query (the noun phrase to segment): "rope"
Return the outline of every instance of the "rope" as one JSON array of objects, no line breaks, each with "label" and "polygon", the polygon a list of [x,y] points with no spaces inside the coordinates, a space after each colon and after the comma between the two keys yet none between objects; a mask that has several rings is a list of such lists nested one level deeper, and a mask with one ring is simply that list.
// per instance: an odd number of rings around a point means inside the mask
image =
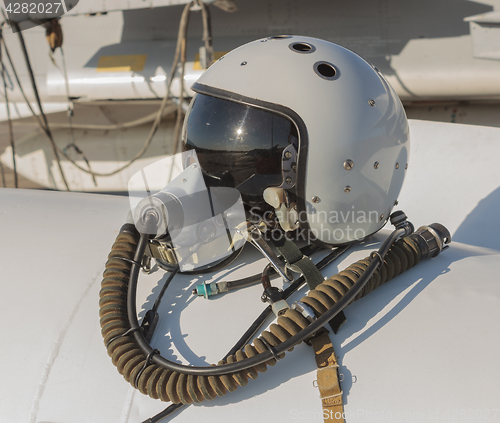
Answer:
[{"label": "rope", "polygon": [[[60,49],[61,53],[62,65],[62,69],[58,66],[56,61],[53,55],[54,50],[51,44],[51,49],[49,52],[49,56],[53,64],[59,71],[63,77],[65,82],[65,86],[66,94],[68,105],[67,115],[68,119],[68,125],[70,132],[70,142],[63,148],[63,152],[66,153],[68,149],[72,147],[76,152],[77,154],[81,155],[89,170],[91,173],[91,166],[89,161],[86,156],[83,152],[77,145],[75,141],[73,122],[74,107],[73,103],[71,99],[69,88],[69,80],[67,72],[66,63],[64,52],[62,45],[57,45]],[[97,182],[95,177],[92,173],[93,184],[97,187]],[[60,29],[60,26],[57,27]]]},{"label": "rope", "polygon": [[[20,89],[20,91],[29,109],[32,114],[36,119],[40,126],[43,130],[42,123],[40,119],[40,116],[36,114],[31,105],[25,93],[21,83],[15,67],[4,39],[3,40],[3,45],[9,62],[13,73],[17,83]],[[6,23],[4,21],[0,26],[2,26]]]},{"label": "rope", "polygon": [[[14,179],[15,188],[18,188],[18,177],[16,161],[15,152],[15,147],[13,131],[12,126],[12,122],[9,103],[8,92],[6,80],[6,70],[4,64],[2,52],[2,46],[4,43],[3,34],[3,30],[4,29],[0,28],[0,53],[1,71],[3,82],[6,107],[8,122],[10,141],[11,148],[12,154],[13,165]],[[3,166],[2,164],[2,177],[5,188],[5,180]]]},{"label": "rope", "polygon": [[[164,113],[165,108],[171,95],[171,87],[174,76],[181,62],[181,93],[178,108],[178,115],[175,132],[174,141],[174,152],[176,152],[180,134],[182,113],[182,101],[184,94],[184,73],[186,58],[187,29],[190,9],[198,0],[194,0],[185,6],[181,18],[178,34],[175,56],[167,82],[167,90],[166,94],[163,98],[149,134],[141,150],[127,163],[111,172],[103,173],[85,169],[68,156],[65,151],[59,148],[53,141],[45,116],[42,110],[43,124],[33,110],[23,91],[20,81],[15,70],[16,80],[32,114],[37,118],[37,122],[41,129],[48,137],[55,152],[56,157],[59,163],[59,159],[57,152],[64,156],[68,161],[80,170],[95,177],[105,177],[112,176],[122,171],[130,166],[141,157],[145,154],[151,143],[153,138],[157,131]],[[9,62],[14,70],[14,66],[9,54],[8,53]],[[27,52],[24,45],[25,56],[27,57]],[[28,68],[31,69],[28,58]],[[38,92],[35,91],[38,101]],[[42,105],[39,103],[40,111]],[[20,32],[19,33],[22,40],[22,36]],[[31,82],[34,83],[34,77]],[[13,22],[12,25],[17,25]],[[23,39],[22,44],[25,44]],[[62,173],[62,169],[59,165]]]},{"label": "rope", "polygon": [[206,67],[209,68],[214,60],[214,52],[212,42],[212,31],[210,11],[207,5],[201,0],[197,0],[197,4],[201,7],[203,27],[203,41],[205,42],[206,60]]},{"label": "rope", "polygon": [[41,115],[44,125],[44,131],[49,139],[53,152],[55,158],[64,184],[67,190],[70,191],[70,189],[63,170],[62,168],[57,146],[53,138],[49,128],[47,119],[43,109],[37,86],[29,57],[22,32],[16,22],[11,21],[11,25],[17,30],[22,49],[32,85],[35,96]]},{"label": "rope", "polygon": [[0,160],[0,172],[2,176],[3,187],[6,188],[5,172],[4,171],[3,163]]},{"label": "rope", "polygon": [[[186,55],[187,33],[189,21],[190,8],[196,3],[193,1],[186,5],[181,16],[181,23],[179,28],[178,41],[176,52],[176,57],[179,51],[181,65],[180,68],[180,90],[178,102],[176,121],[174,132],[174,147],[172,155],[173,157],[177,153],[180,135],[183,113],[182,105],[184,98],[184,81],[185,71]],[[169,180],[172,180],[173,169],[173,165],[170,170]],[[179,56],[175,58],[179,61]]]}]

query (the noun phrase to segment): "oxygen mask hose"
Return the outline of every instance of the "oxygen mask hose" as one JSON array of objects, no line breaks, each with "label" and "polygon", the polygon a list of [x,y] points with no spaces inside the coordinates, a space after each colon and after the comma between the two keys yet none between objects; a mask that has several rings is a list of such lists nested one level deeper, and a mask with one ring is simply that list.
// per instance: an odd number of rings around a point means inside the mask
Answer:
[{"label": "oxygen mask hose", "polygon": [[449,232],[442,225],[434,224],[420,228],[410,235],[412,228],[404,225],[394,231],[377,251],[323,282],[299,301],[314,313],[315,318],[311,319],[297,309],[289,309],[253,342],[218,363],[209,367],[187,366],[166,360],[147,343],[138,323],[135,305],[135,292],[141,258],[148,241],[148,236],[138,234],[133,225],[127,224],[122,227],[108,257],[100,292],[100,312],[102,333],[107,350],[114,364],[127,381],[143,393],[155,399],[185,404],[196,403],[216,398],[247,384],[249,379],[255,379],[259,372],[265,372],[268,365],[273,365],[298,343],[307,339],[349,304],[391,279],[419,263],[424,258],[437,256],[451,240]]}]

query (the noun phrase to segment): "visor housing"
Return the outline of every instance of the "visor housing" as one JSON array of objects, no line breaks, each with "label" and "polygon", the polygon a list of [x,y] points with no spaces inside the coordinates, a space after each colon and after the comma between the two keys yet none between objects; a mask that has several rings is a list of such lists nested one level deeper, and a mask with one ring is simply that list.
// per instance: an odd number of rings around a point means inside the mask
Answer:
[{"label": "visor housing", "polygon": [[292,143],[297,144],[297,131],[292,121],[279,114],[252,106],[198,93],[193,99],[184,123],[183,136],[183,151],[195,150],[206,179],[207,186],[224,186],[239,189],[245,205],[263,210],[269,208],[263,200],[263,191],[270,186],[280,186],[283,180],[282,173],[282,151]]}]

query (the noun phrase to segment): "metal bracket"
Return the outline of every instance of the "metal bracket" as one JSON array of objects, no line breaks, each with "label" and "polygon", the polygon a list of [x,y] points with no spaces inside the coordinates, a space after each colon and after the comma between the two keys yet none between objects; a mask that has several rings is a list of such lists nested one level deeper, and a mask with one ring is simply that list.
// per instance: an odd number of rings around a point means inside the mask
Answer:
[{"label": "metal bracket", "polygon": [[263,254],[273,267],[280,276],[287,282],[292,282],[293,278],[287,275],[286,267],[284,262],[280,260],[276,254],[271,248],[267,242],[262,238],[260,230],[254,225],[250,225],[248,228],[248,239],[252,245],[253,245]]},{"label": "metal bracket", "polygon": [[297,169],[297,147],[293,144],[291,144],[283,150],[282,155],[282,173],[283,181],[279,188],[288,189],[292,188],[296,185]]},{"label": "metal bracket", "polygon": [[158,259],[169,264],[174,265],[178,264],[177,256],[174,249],[163,243],[158,243],[148,242],[149,251],[149,255],[153,258]]},{"label": "metal bracket", "polygon": [[292,304],[291,308],[298,311],[300,313],[310,322],[312,322],[317,319],[314,313],[311,308],[304,303],[299,301],[295,302],[297,303]]}]

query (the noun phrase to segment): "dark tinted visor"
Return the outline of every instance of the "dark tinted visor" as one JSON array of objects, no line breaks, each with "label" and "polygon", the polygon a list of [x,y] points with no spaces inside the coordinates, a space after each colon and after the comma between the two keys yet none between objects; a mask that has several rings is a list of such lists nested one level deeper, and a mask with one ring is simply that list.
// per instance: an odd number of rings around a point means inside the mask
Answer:
[{"label": "dark tinted visor", "polygon": [[289,119],[272,112],[247,105],[197,93],[192,102],[184,124],[183,139],[183,150],[194,149],[206,177],[207,186],[226,186],[238,189],[241,193],[244,202],[252,206],[263,206],[262,196],[264,189],[270,186],[279,186],[282,182],[282,151],[291,143],[297,144],[297,134],[295,126]]}]

